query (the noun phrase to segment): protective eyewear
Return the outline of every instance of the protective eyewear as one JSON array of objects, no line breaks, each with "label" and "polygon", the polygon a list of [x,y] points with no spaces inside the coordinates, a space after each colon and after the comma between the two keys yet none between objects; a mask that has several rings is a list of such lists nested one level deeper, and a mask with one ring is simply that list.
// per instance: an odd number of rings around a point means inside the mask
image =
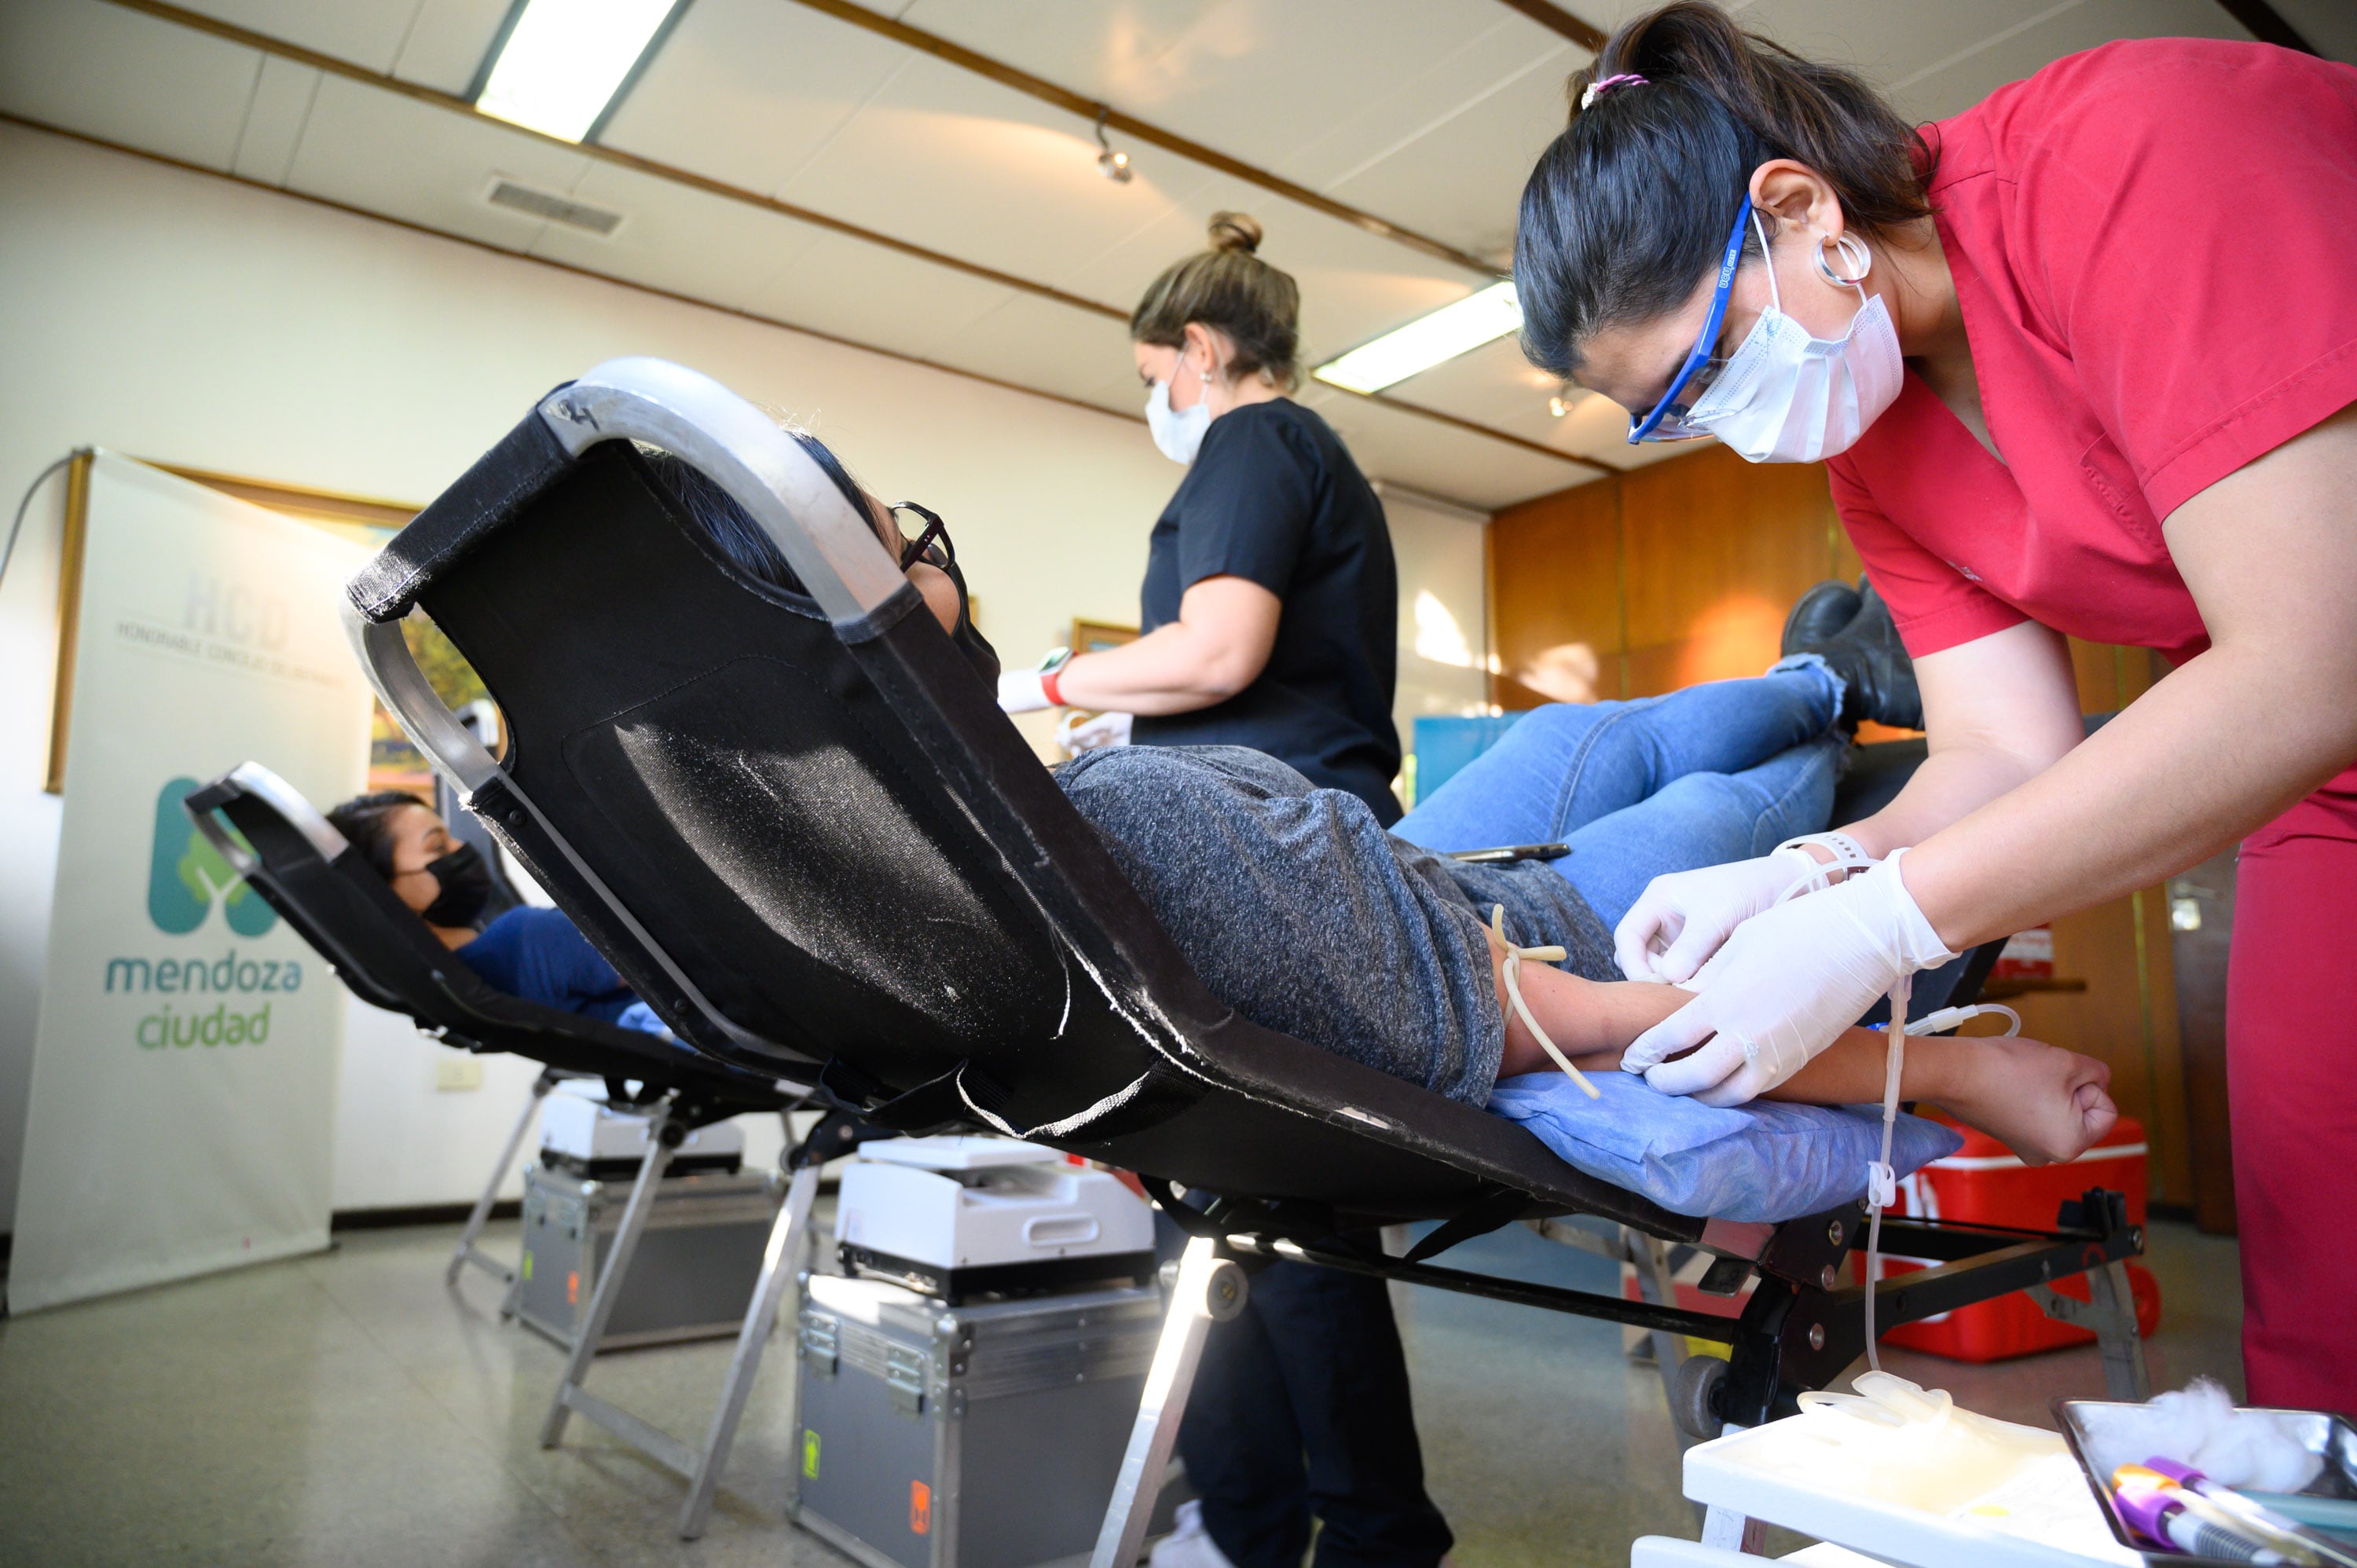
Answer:
[{"label": "protective eyewear", "polygon": [[1731,359],[1715,353],[1742,252],[1747,222],[1753,208],[1747,193],[1740,205],[1725,248],[1709,314],[1695,343],[1661,400],[1642,418],[1631,413],[1628,443],[1697,439],[1710,432],[1687,423],[1687,416],[1725,371]]},{"label": "protective eyewear", "polygon": [[[954,561],[954,547],[940,515],[917,503],[904,501],[889,507],[901,537],[899,565],[904,572],[920,559],[944,569]],[[922,524],[920,531],[912,536],[909,533],[904,513],[912,513]]]}]

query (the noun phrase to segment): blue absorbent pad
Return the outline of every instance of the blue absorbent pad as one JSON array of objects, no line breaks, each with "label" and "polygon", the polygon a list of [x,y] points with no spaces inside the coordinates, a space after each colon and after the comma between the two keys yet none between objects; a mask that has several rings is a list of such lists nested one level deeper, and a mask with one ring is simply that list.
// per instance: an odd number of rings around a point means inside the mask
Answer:
[{"label": "blue absorbent pad", "polygon": [[[1880,1157],[1880,1106],[1826,1107],[1763,1101],[1725,1110],[1654,1090],[1640,1076],[1609,1070],[1587,1074],[1602,1098],[1591,1101],[1562,1072],[1529,1074],[1499,1081],[1487,1109],[1527,1127],[1558,1156],[1585,1173],[1641,1194],[1674,1213],[1741,1221],[1776,1222],[1817,1213],[1865,1197],[1867,1165]],[[1900,1113],[1894,1128],[1891,1164],[1899,1176],[1962,1148],[1960,1133],[1922,1118]]]}]

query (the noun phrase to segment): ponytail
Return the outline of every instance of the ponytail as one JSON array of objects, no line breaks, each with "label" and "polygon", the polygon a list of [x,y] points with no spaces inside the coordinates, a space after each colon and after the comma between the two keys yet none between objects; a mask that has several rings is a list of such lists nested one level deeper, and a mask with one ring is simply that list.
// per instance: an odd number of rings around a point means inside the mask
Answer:
[{"label": "ponytail", "polygon": [[1868,236],[1887,235],[1931,214],[1926,190],[1935,157],[1928,144],[1857,73],[1809,60],[1743,30],[1707,0],[1678,0],[1624,24],[1590,66],[1569,79],[1570,123],[1543,154],[1522,195],[1513,275],[1524,320],[1521,343],[1531,362],[1561,378],[1575,372],[1588,338],[1608,327],[1650,319],[1682,306],[1717,263],[1756,168],[1787,157],[1815,170],[1832,185],[1848,225]]}]

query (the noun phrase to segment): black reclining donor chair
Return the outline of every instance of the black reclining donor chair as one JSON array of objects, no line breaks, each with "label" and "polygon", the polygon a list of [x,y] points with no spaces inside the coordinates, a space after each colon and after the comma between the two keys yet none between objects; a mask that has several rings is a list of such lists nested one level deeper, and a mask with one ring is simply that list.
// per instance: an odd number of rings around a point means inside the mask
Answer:
[{"label": "black reclining donor chair", "polygon": [[561,1078],[602,1079],[609,1102],[650,1116],[648,1150],[600,1268],[592,1301],[543,1433],[544,1444],[554,1445],[569,1409],[619,1424],[691,1480],[682,1533],[699,1534],[779,1302],[800,1256],[798,1243],[816,1193],[819,1165],[855,1147],[866,1132],[846,1116],[830,1116],[797,1144],[788,1126],[790,1179],[711,1433],[697,1451],[601,1402],[578,1387],[604,1334],[674,1148],[694,1128],[747,1112],[783,1114],[810,1099],[810,1087],[780,1073],[734,1067],[681,1048],[653,1035],[510,996],[490,987],[442,946],[361,854],[298,792],[262,764],[248,761],[188,797],[184,806],[199,831],[364,1002],[412,1018],[420,1030],[448,1046],[477,1054],[512,1054],[544,1067],[457,1245],[447,1274],[453,1284],[469,1262],[513,1288],[516,1273],[474,1245],[540,1102]]},{"label": "black reclining donor chair", "polygon": [[[412,738],[682,1038],[719,1061],[767,1075],[816,1075],[829,1101],[894,1130],[994,1129],[1141,1173],[1190,1237],[1156,1369],[1095,1556],[1096,1568],[1133,1562],[1209,1321],[1233,1314],[1247,1287],[1235,1256],[1275,1255],[1735,1344],[1688,1379],[1694,1424],[1759,1423],[1836,1375],[1864,1350],[1863,1296],[1835,1269],[1864,1240],[1860,1204],[1774,1227],[1678,1216],[1573,1169],[1518,1126],[1253,1024],[1209,993],[861,520],[798,446],[766,416],[705,377],[655,360],[617,360],[554,392],[352,581],[346,620],[369,676]],[[1724,1259],[1715,1282],[1730,1292],[1758,1276],[1739,1324],[1676,1306],[1478,1276],[1426,1261],[1457,1241],[1523,1218],[1594,1215]],[[1887,1219],[1884,1248],[1941,1265],[1881,1285],[1877,1319],[1885,1326],[2091,1270],[2096,1303],[2128,1304],[2119,1261],[2141,1250],[2115,1196],[2095,1193],[2052,1234]],[[708,545],[654,478],[633,442],[667,449],[721,484],[774,540],[812,596],[802,602],[746,577]],[[414,607],[426,611],[482,677],[511,725],[503,764],[475,745],[421,679],[397,624]],[[1341,1239],[1373,1224],[1442,1221],[1404,1259]],[[1925,1010],[1957,997],[1972,960],[1917,991]],[[2131,1321],[2119,1358],[2141,1369]]]}]

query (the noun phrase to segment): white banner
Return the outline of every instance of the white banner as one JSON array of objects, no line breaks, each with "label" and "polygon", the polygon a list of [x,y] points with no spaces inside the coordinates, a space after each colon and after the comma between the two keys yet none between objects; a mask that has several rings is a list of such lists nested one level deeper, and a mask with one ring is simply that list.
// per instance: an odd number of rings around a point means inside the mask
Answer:
[{"label": "white banner", "polygon": [[324,808],[360,790],[365,773],[371,699],[336,618],[343,585],[366,552],[329,533],[103,452],[91,467],[57,874],[6,1295],[16,1313],[326,1246],[330,1197],[330,1133],[345,994],[327,967],[196,834],[179,801],[196,788],[249,757],[264,763]]}]

